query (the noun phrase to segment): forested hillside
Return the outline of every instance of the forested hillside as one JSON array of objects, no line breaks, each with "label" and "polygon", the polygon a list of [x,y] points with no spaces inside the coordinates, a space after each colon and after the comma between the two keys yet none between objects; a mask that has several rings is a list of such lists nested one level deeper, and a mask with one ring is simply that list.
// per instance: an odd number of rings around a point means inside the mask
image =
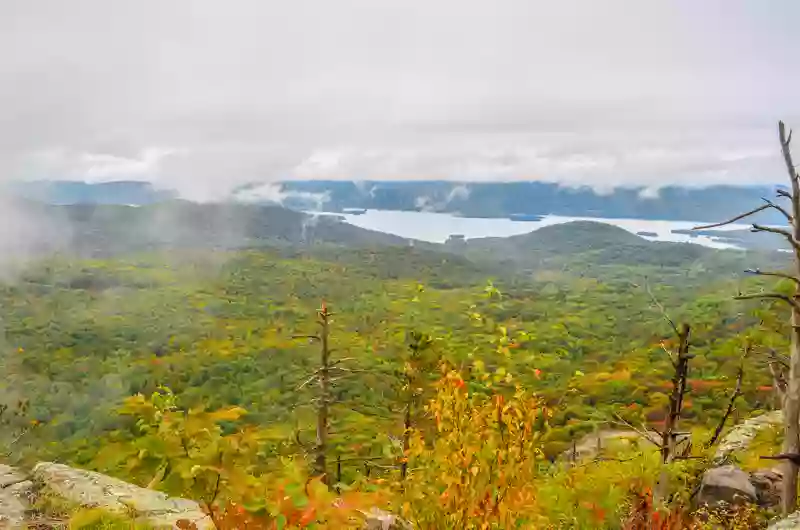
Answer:
[{"label": "forested hillside", "polygon": [[[339,491],[351,491],[354,503],[388,508],[424,528],[480,528],[481,520],[527,528],[618,528],[634,507],[631,491],[644,492],[658,481],[658,453],[645,443],[607,449],[619,457],[574,467],[562,467],[586,435],[627,430],[631,424],[658,431],[666,425],[674,367],[668,352],[677,342],[663,314],[691,326],[691,363],[681,425],[706,439],[723,419],[740,370],[744,373],[734,413],[725,426],[777,406],[767,361],[773,351],[783,349],[786,338],[782,308],[732,299],[743,285],[754,290],[770,282],[743,277],[743,268],[777,260],[769,254],[711,250],[689,245],[651,243],[614,227],[592,223],[563,224],[517,238],[470,241],[465,248],[380,245],[381,239],[342,239],[310,246],[296,240],[302,215],[277,211],[295,222],[255,224],[249,213],[221,209],[260,227],[258,246],[218,245],[212,224],[182,222],[191,237],[131,252],[121,251],[134,234],[113,210],[95,210],[76,226],[92,226],[94,252],[36,260],[6,282],[0,294],[5,339],[2,387],[8,425],[2,437],[12,461],[56,460],[104,472],[179,495],[250,505],[252,524],[264,524],[262,507],[278,487],[320,470],[319,456],[324,453],[326,482]],[[320,319],[327,321],[329,388],[320,396]],[[697,442],[698,460],[688,460],[673,470],[690,483],[701,468],[703,444]],[[329,403],[329,433],[322,449],[317,438],[320,398]],[[333,516],[317,504],[308,524],[331,525]],[[512,439],[523,445],[494,462],[493,455]],[[462,472],[455,455],[473,462],[466,478],[447,477]],[[510,489],[521,498],[502,500],[498,472]],[[287,241],[275,247],[267,236],[278,233]],[[463,506],[467,510],[457,522],[445,522]]]}]

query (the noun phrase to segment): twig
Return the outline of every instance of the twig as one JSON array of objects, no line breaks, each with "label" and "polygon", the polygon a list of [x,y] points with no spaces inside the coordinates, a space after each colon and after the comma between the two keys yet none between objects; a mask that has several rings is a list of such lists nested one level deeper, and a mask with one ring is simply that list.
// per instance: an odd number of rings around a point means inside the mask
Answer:
[{"label": "twig", "polygon": [[785,216],[789,222],[793,222],[793,216],[786,210],[782,207],[774,203],[767,199],[762,197],[762,200],[770,207],[777,210]]},{"label": "twig", "polygon": [[800,303],[788,296],[778,293],[754,293],[750,294],[741,294],[734,297],[736,300],[759,299],[774,299],[783,301],[799,311],[800,311]]},{"label": "twig", "polygon": [[575,467],[584,467],[592,464],[596,464],[604,462],[626,462],[631,461],[636,459],[638,457],[622,458],[598,457],[580,464],[576,464]]},{"label": "twig", "polygon": [[741,389],[744,372],[743,364],[740,364],[738,371],[736,383],[734,391],[730,397],[726,411],[717,426],[712,436],[706,444],[706,448],[712,447],[718,440],[728,419],[733,411],[736,399],[742,394]]},{"label": "twig", "polygon": [[669,316],[666,310],[662,304],[658,300],[652,292],[649,285],[649,282],[645,281],[645,287],[646,291],[651,298],[653,302],[657,307],[666,321],[668,322],[672,330],[677,334],[679,334],[678,329],[674,322]]},{"label": "twig", "polygon": [[643,438],[652,443],[660,449],[663,446],[660,442],[650,437],[650,436],[645,430],[639,429],[634,426],[616,413],[613,413],[614,417],[618,420],[617,423],[621,424],[626,426],[638,434]]},{"label": "twig", "polygon": [[770,271],[763,271],[759,269],[748,269],[744,271],[745,273],[763,276],[769,276],[782,278],[791,280],[795,283],[800,286],[800,278],[797,277],[790,274],[778,272]]},{"label": "twig", "polygon": [[768,203],[749,211],[732,218],[726,221],[705,225],[697,226],[690,229],[693,230],[698,230],[714,228],[723,226],[728,225],[752,215],[759,212],[767,209],[771,207]]},{"label": "twig", "polygon": [[782,236],[787,239],[790,244],[796,251],[800,252],[800,242],[788,231],[784,229],[769,227],[757,224],[752,224],[751,232],[767,232],[777,234]]}]

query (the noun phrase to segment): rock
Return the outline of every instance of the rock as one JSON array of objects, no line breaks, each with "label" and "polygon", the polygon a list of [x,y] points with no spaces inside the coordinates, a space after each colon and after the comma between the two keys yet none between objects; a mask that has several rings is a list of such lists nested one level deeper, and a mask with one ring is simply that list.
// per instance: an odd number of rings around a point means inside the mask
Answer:
[{"label": "rock", "polygon": [[7,530],[25,528],[26,515],[30,505],[30,498],[33,488],[33,484],[25,474],[9,466],[0,465],[0,529]]},{"label": "rock", "polygon": [[747,473],[732,465],[728,465],[709,469],[704,473],[697,500],[698,506],[706,505],[710,507],[718,507],[721,503],[738,504],[745,502],[753,503],[757,501],[757,490],[750,481],[750,477]]},{"label": "rock", "polygon": [[754,487],[756,491],[757,503],[759,506],[767,508],[776,506],[780,504],[780,493],[783,476],[782,472],[777,469],[762,469],[750,473],[750,482]]},{"label": "rock", "polygon": [[181,520],[193,521],[198,530],[214,529],[213,523],[196,502],[184,499],[170,498],[164,493],[139,487],[99,473],[72,468],[66,465],[51,463],[38,463],[33,470],[33,476],[36,481],[53,493],[71,502],[87,508],[98,508],[118,515],[129,515],[138,520],[158,528],[178,528],[177,522]]},{"label": "rock", "polygon": [[713,459],[713,465],[719,466],[727,463],[729,457],[734,453],[745,449],[752,441],[759,432],[770,427],[783,424],[783,415],[782,411],[778,410],[772,412],[760,415],[746,420],[732,429],[720,442],[717,450]]},{"label": "rock", "polygon": [[6,465],[0,464],[0,489],[5,488],[14,484],[28,480],[28,475],[12,467]]},{"label": "rock", "polygon": [[786,518],[776,522],[768,526],[768,530],[800,530],[800,512],[795,512],[794,514],[790,515]]},{"label": "rock", "polygon": [[364,530],[412,530],[413,528],[409,523],[390,513],[373,507],[369,512],[362,512],[367,518],[363,527]]}]

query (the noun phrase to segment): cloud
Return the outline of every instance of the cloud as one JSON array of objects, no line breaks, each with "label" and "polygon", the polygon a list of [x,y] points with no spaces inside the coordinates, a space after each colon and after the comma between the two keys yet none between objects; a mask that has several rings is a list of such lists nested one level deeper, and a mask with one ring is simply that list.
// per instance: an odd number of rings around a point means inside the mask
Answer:
[{"label": "cloud", "polygon": [[463,0],[374,2],[365,0],[271,2],[241,0],[233,4],[208,0],[113,2],[90,0],[79,2],[9,0],[0,4],[0,100],[4,106],[0,130],[0,176],[5,179],[31,178],[140,179],[179,189],[188,199],[211,200],[248,181],[272,182],[293,178],[440,178],[461,180],[536,179],[606,188],[626,184],[646,185],[774,182],[783,180],[774,125],[780,117],[800,127],[800,74],[795,65],[800,40],[792,22],[800,18],[800,4],[791,0],[755,3],[744,0],[657,0],[650,2],[574,0],[506,0],[496,3]]},{"label": "cloud", "polygon": [[330,192],[318,193],[293,190],[284,190],[282,185],[278,183],[267,183],[249,187],[235,191],[232,195],[236,200],[247,203],[251,202],[256,203],[271,203],[283,205],[290,201],[307,205],[316,210],[322,210],[324,204],[330,200]]}]

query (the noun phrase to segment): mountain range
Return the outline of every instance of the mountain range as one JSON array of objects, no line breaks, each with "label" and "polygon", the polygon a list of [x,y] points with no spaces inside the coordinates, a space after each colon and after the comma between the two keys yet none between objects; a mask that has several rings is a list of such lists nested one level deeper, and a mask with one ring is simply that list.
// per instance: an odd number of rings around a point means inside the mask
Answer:
[{"label": "mountain range", "polygon": [[[504,182],[488,183],[441,181],[336,181],[308,180],[249,184],[236,188],[227,197],[220,197],[220,202],[246,202],[279,205],[298,210],[342,212],[352,209],[369,209],[440,212],[469,217],[506,218],[516,214],[608,218],[624,218],[710,222],[726,219],[760,205],[762,197],[774,198],[776,186],[713,186],[704,188],[664,187],[655,192],[642,187],[616,188],[603,194],[589,187],[573,188],[542,182]],[[147,182],[126,181],[99,183],[48,180],[15,183],[7,189],[13,194],[27,199],[50,204],[114,204],[143,205],[172,200],[178,197],[177,191],[157,189]],[[783,219],[770,210],[754,219],[762,223],[782,223]]]},{"label": "mountain range", "polygon": [[[285,206],[296,209],[341,212],[348,208],[440,212],[470,217],[507,218],[516,214],[582,217],[714,222],[732,217],[761,204],[761,197],[775,198],[776,186],[715,186],[703,188],[664,187],[655,192],[643,187],[617,188],[603,194],[588,186],[573,188],[542,182],[499,182],[489,183],[441,181],[315,181],[290,181],[260,185],[252,184],[238,188],[231,194],[234,199],[262,202],[279,202]],[[780,216],[767,212],[757,218],[761,223],[785,222]]]}]

